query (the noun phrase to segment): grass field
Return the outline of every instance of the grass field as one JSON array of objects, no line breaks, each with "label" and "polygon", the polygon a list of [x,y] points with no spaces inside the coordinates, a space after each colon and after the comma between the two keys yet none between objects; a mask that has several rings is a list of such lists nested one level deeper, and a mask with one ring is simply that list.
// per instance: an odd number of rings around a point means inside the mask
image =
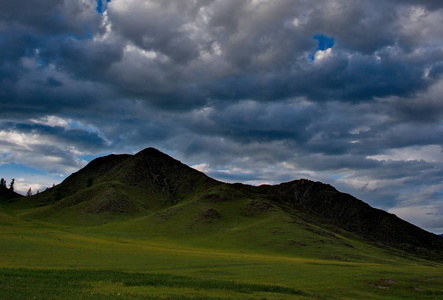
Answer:
[{"label": "grass field", "polygon": [[[215,248],[215,242],[209,243],[202,240],[200,247],[196,237],[187,243],[183,240],[162,239],[156,236],[141,238],[140,232],[128,230],[126,236],[121,233],[134,222],[124,223],[117,233],[110,230],[110,225],[91,227],[65,226],[21,219],[0,213],[0,299],[47,299],[88,298],[95,299],[112,298],[195,299],[309,299],[313,298],[366,299],[376,298],[443,299],[443,268],[441,264],[420,260],[403,259],[383,252],[379,248],[366,249],[366,254],[359,259],[320,258],[298,255],[273,249],[247,247],[242,248],[235,244]],[[371,254],[379,259],[367,259]],[[327,252],[328,248],[320,250]]]}]

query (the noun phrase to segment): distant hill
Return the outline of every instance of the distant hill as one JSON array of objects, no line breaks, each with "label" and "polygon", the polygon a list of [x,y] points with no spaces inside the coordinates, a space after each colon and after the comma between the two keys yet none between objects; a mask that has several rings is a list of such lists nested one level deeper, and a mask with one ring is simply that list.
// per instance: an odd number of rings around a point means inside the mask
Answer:
[{"label": "distant hill", "polygon": [[6,204],[11,211],[21,211],[26,218],[78,226],[101,225],[116,234],[126,235],[127,231],[144,238],[170,238],[189,243],[203,243],[208,246],[217,244],[226,247],[263,247],[282,252],[296,252],[307,256],[338,257],[349,259],[364,256],[367,248],[375,246],[397,255],[410,254],[433,260],[443,260],[443,239],[382,210],[376,209],[350,195],[339,192],[330,185],[303,179],[272,186],[266,185],[257,187],[240,184],[228,184],[217,181],[153,148],[148,148],[134,155],[111,155],[93,160],[85,167],[67,178],[60,184],[34,196],[21,198]]}]

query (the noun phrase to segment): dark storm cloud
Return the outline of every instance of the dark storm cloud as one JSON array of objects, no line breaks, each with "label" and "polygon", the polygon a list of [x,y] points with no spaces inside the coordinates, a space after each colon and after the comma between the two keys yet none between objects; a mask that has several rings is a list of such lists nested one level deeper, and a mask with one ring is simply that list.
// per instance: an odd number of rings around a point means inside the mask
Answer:
[{"label": "dark storm cloud", "polygon": [[[39,167],[52,166],[51,173],[61,169],[66,173],[86,164],[80,157],[120,152],[135,152],[146,146],[155,146],[187,163],[197,165],[220,180],[276,183],[302,177],[328,182],[384,208],[407,213],[407,205],[421,206],[426,214],[432,206],[436,217],[442,212],[441,199],[442,182],[443,60],[443,41],[440,28],[443,21],[443,4],[438,1],[384,1],[350,0],[318,1],[284,0],[273,1],[259,0],[138,1],[132,0],[43,1],[0,2],[0,146],[5,163],[14,162],[35,166],[35,154],[44,157]],[[433,220],[426,223],[443,230],[443,224]]]},{"label": "dark storm cloud", "polygon": [[[269,101],[304,96],[316,101],[368,101],[378,97],[411,95],[426,88],[435,81],[438,66],[431,67],[443,58],[441,50],[430,54],[431,49],[410,57],[401,53],[419,48],[421,43],[409,45],[407,50],[398,45],[398,36],[402,36],[402,22],[414,13],[411,7],[389,2],[378,5],[363,1],[330,1],[307,4],[300,1],[200,1],[193,3],[180,3],[175,1],[155,2],[111,2],[104,16],[92,9],[101,3],[49,1],[41,3],[33,13],[34,3],[25,3],[21,12],[16,4],[4,5],[4,26],[13,32],[4,31],[3,47],[6,51],[2,87],[6,91],[13,78],[23,78],[28,70],[23,61],[23,57],[32,58],[43,68],[53,67],[77,80],[85,80],[110,87],[115,92],[168,109],[191,109],[215,101],[231,102],[246,99]],[[335,42],[330,53],[316,53],[318,36],[323,34]],[[423,18],[435,12],[430,9],[416,13]],[[432,71],[426,79],[423,74],[430,66]],[[92,90],[84,97],[97,98]],[[13,95],[17,103],[20,99],[17,93]],[[415,31],[420,31],[420,25],[414,25]],[[29,102],[25,96],[22,102]]]},{"label": "dark storm cloud", "polygon": [[34,55],[34,51],[41,47],[45,47],[45,43],[55,38],[70,34],[76,36],[84,36],[97,33],[101,23],[101,18],[89,10],[92,7],[85,2],[73,1],[65,2],[61,0],[50,0],[48,1],[13,1],[0,3],[0,32],[2,36],[0,40],[2,44],[2,54],[3,62],[14,62],[21,57]]},{"label": "dark storm cloud", "polygon": [[[265,105],[250,101],[246,101],[227,107],[220,111],[214,110],[210,112],[207,118],[216,124],[212,128],[212,134],[227,136],[246,142],[281,140],[287,139],[301,141],[307,139],[305,127],[308,126],[312,118],[315,117],[316,112],[312,105],[300,106],[293,105],[293,106],[283,103]],[[194,125],[198,131],[199,124],[197,123]],[[208,126],[204,129],[208,130]]]}]

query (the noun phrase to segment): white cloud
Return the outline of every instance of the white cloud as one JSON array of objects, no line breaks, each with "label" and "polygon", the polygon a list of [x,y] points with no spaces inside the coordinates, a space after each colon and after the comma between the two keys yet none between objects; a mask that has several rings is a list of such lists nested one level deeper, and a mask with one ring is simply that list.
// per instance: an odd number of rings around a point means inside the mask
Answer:
[{"label": "white cloud", "polygon": [[363,192],[370,193],[379,190],[390,188],[388,187],[398,186],[402,184],[409,179],[404,177],[396,179],[379,179],[364,175],[364,173],[360,174],[353,172],[347,172],[346,171],[347,175],[340,178],[335,181],[340,184],[348,187],[353,190],[359,190]]},{"label": "white cloud", "polygon": [[70,131],[65,131],[53,133],[43,130],[33,129],[34,124],[48,126],[45,128],[52,128],[57,127],[66,129],[70,129],[68,122],[61,118],[54,116],[48,116],[37,119],[33,119],[25,126],[30,126],[25,131],[18,128],[8,129],[0,129],[0,152],[4,155],[0,157],[0,164],[8,164],[12,163],[25,165],[34,168],[46,170],[51,173],[61,172],[67,174],[74,172],[88,163],[84,160],[78,157],[85,152],[79,150],[76,146],[57,134],[68,133]]},{"label": "white cloud", "polygon": [[443,150],[441,146],[437,145],[428,145],[426,146],[414,146],[396,149],[387,150],[385,154],[375,155],[366,157],[369,159],[373,159],[379,161],[390,161],[388,160],[397,161],[424,161],[434,163],[443,161]]},{"label": "white cloud", "polygon": [[351,134],[356,135],[357,135],[361,133],[364,133],[369,131],[372,129],[368,126],[360,126],[362,127],[358,127],[348,132]]},{"label": "white cloud", "polygon": [[42,136],[36,133],[23,133],[18,131],[12,130],[0,130],[0,149],[2,153],[8,153],[21,150],[30,151],[33,145],[41,144],[46,142],[42,137]]},{"label": "white cloud", "polygon": [[202,164],[191,165],[190,167],[195,169],[201,172],[205,173],[210,172],[211,168],[210,170],[209,164],[205,163],[200,163]]},{"label": "white cloud", "polygon": [[314,63],[320,63],[325,61],[329,58],[332,57],[333,53],[332,52],[332,48],[329,48],[325,50],[319,50],[315,53],[314,58]]},{"label": "white cloud", "polygon": [[55,116],[47,116],[37,119],[31,119],[30,121],[36,124],[40,124],[52,127],[62,127],[66,129],[68,129],[70,120],[67,121],[59,117]]}]

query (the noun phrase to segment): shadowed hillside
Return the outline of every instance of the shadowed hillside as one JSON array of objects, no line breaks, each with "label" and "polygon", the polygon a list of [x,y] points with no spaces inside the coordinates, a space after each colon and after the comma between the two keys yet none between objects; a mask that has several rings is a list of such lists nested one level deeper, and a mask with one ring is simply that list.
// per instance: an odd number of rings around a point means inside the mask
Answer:
[{"label": "shadowed hillside", "polygon": [[215,247],[263,249],[276,252],[297,254],[302,256],[341,259],[361,259],[375,256],[368,248],[376,246],[389,252],[404,255],[402,251],[428,259],[442,260],[443,239],[406,222],[391,214],[371,207],[365,203],[328,185],[303,179],[277,185],[256,187],[239,184],[228,184],[217,181],[153,148],[148,148],[134,155],[111,155],[95,159],[84,168],[70,176],[60,184],[37,195],[22,198],[6,203],[8,209],[29,219],[80,226],[101,225],[94,230],[125,236],[129,234],[137,238],[168,239],[190,244]]},{"label": "shadowed hillside", "polygon": [[318,182],[303,179],[268,187],[264,186],[260,187],[271,201],[303,211],[309,212],[313,216],[317,216],[329,223],[350,232],[354,233],[371,241],[388,245],[418,254],[427,252],[431,248],[434,256],[440,256],[443,249],[443,240],[440,240],[437,235],[428,232],[397,217],[396,215],[388,213],[382,210],[373,208],[366,203],[348,194],[342,193],[338,191],[332,186]]}]

